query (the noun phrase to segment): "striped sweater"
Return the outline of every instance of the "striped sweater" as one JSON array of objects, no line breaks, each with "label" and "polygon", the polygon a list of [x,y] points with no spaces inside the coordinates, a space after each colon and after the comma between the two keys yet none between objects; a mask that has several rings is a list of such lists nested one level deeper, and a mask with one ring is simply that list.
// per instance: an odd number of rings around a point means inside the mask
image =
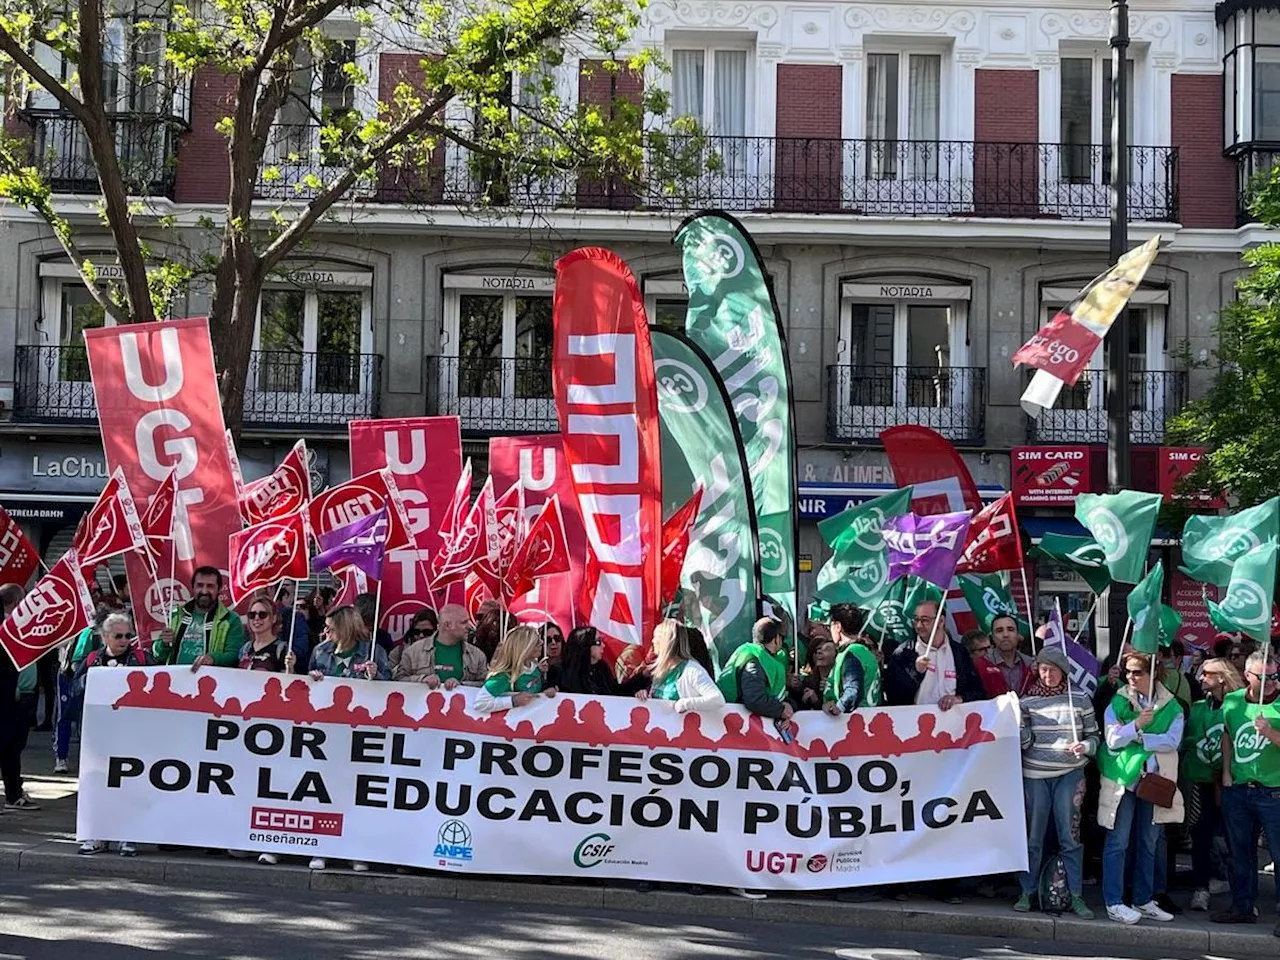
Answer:
[{"label": "striped sweater", "polygon": [[[1021,700],[1021,741],[1024,777],[1030,779],[1045,779],[1057,777],[1087,765],[1098,749],[1100,735],[1097,720],[1088,697],[1074,689],[1070,699],[1065,692],[1054,696],[1026,697]],[[1068,749],[1073,741],[1071,714],[1074,707],[1076,737],[1088,747],[1086,756],[1076,757]]]}]

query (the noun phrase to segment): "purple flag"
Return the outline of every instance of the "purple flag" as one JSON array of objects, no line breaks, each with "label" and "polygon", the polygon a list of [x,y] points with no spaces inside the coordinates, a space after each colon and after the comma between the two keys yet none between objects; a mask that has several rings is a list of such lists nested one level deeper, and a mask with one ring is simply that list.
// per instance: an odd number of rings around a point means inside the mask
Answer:
[{"label": "purple flag", "polygon": [[386,505],[376,512],[318,537],[321,552],[312,559],[312,569],[323,570],[338,566],[355,566],[372,579],[380,580],[388,531],[388,517]]},{"label": "purple flag", "polygon": [[971,516],[969,511],[955,513],[925,516],[909,513],[883,520],[882,533],[888,549],[889,573],[890,579],[909,574],[917,576],[945,590],[950,586],[959,559],[963,551]]},{"label": "purple flag", "polygon": [[1098,661],[1085,647],[1068,637],[1062,620],[1059,606],[1056,602],[1047,623],[1037,631],[1042,641],[1042,646],[1057,644],[1061,647],[1071,666],[1070,681],[1079,689],[1091,697],[1096,689],[1101,669]]}]

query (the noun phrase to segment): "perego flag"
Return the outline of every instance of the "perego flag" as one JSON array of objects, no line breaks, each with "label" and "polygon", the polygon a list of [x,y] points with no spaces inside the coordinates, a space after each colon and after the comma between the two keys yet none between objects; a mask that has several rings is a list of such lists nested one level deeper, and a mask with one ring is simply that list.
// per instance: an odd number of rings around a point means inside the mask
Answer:
[{"label": "perego flag", "polygon": [[1086,286],[1069,305],[1059,312],[1012,356],[1014,367],[1024,363],[1039,370],[1022,396],[1022,406],[1029,416],[1037,417],[1042,410],[1053,406],[1063,385],[1074,385],[1119,314],[1136,290],[1159,251],[1160,236],[1156,235],[1142,245],[1126,253],[1117,263]]},{"label": "perego flag", "polygon": [[310,473],[305,441],[299,440],[276,469],[270,474],[245,485],[239,494],[239,506],[246,524],[252,525],[291,514],[305,506],[311,499]]},{"label": "perego flag", "polygon": [[719,662],[724,663],[738,645],[748,641],[756,615],[760,577],[753,525],[754,517],[750,474],[727,392],[706,355],[684,336],[655,327],[652,336],[661,431],[664,511],[674,513],[698,489],[704,491],[679,579],[682,615],[709,639]]},{"label": "perego flag", "polygon": [[650,337],[640,290],[625,263],[614,253],[597,247],[573,251],[557,261],[554,306],[554,396],[564,447],[589,546],[584,588],[578,604],[584,620],[598,629],[614,659],[627,647],[646,643],[658,621],[660,606],[662,483],[658,411]]},{"label": "perego flag", "polygon": [[777,600],[796,624],[797,519],[796,448],[789,361],[779,312],[753,240],[739,222],[721,212],[705,212],[685,220],[674,239],[681,248],[684,277],[688,292],[685,333],[709,357],[729,396],[750,473],[763,593]]},{"label": "perego flag", "polygon": [[73,542],[73,546],[83,567],[90,567],[112,557],[132,551],[147,551],[147,543],[140,517],[121,468],[116,467],[94,505],[79,523]]},{"label": "perego flag", "polygon": [[39,558],[35,548],[19,525],[4,508],[0,506],[0,584],[13,583],[24,586],[39,565]]},{"label": "perego flag", "polygon": [[230,538],[229,552],[231,557],[230,590],[234,603],[239,604],[256,590],[269,589],[282,580],[302,580],[309,575],[308,541],[309,531],[305,512],[299,511],[289,516],[270,520],[233,534]]},{"label": "perego flag", "polygon": [[0,644],[13,662],[16,669],[21,670],[64,641],[76,635],[89,625],[89,612],[94,606],[81,572],[82,562],[72,548],[47,572],[14,608],[0,627]]}]

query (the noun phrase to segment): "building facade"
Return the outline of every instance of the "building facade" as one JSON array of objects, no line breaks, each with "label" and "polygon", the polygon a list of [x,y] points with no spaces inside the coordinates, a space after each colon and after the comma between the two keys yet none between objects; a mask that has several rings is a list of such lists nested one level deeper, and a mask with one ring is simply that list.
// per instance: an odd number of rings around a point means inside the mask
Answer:
[{"label": "building facade", "polygon": [[[634,46],[657,48],[671,69],[652,76],[604,76],[588,51],[567,57],[555,80],[567,102],[606,103],[612,93],[638,97],[644,83],[666,85],[674,114],[694,117],[705,131],[706,170],[683,181],[677,197],[569,177],[509,185],[510,211],[478,218],[466,210],[478,187],[463,149],[450,143],[410,189],[390,171],[357,197],[347,216],[317,226],[313,243],[262,295],[246,398],[245,474],[264,474],[300,434],[315,448],[317,481],[346,478],[345,423],[359,417],[459,414],[469,452],[482,460],[488,435],[555,430],[550,373],[554,257],[583,244],[607,245],[626,258],[641,284],[652,323],[682,325],[684,292],[672,237],[684,214],[706,206],[733,212],[757,238],[776,289],[788,338],[800,442],[802,593],[825,557],[813,521],[894,483],[877,435],[893,423],[929,424],[960,446],[980,486],[1007,489],[1014,448],[1094,447],[1106,443],[1102,349],[1085,377],[1036,422],[1017,403],[1030,375],[1011,366],[1010,355],[1084,283],[1107,268],[1111,58],[1107,7],[990,1],[985,4],[652,1]],[[1210,358],[1217,311],[1233,297],[1242,250],[1264,238],[1239,207],[1243,184],[1280,150],[1280,15],[1260,0],[1130,3],[1130,238],[1134,245],[1159,232],[1166,245],[1134,301],[1129,343],[1105,345],[1129,355],[1135,485],[1152,487],[1166,418],[1212,379],[1193,362]],[[55,553],[105,476],[80,332],[104,319],[45,225],[10,207],[0,234],[0,402],[0,501],[31,525],[43,550]],[[122,152],[153,165],[153,207],[177,225],[149,230],[157,251],[200,246],[200,217],[218,217],[228,187],[222,138],[214,130],[229,83],[212,70],[196,76],[188,96],[152,116],[133,103],[117,125]],[[20,114],[88,251],[111,277],[110,238],[93,227],[94,177],[72,121],[34,98]],[[351,43],[338,56],[358,57],[371,82],[354,91],[340,70],[316,68],[309,89],[315,106],[369,107],[416,71],[417,56],[389,49],[365,52]],[[289,198],[324,159],[303,112],[283,117],[271,150],[312,160],[281,164],[283,180],[261,183],[263,197]],[[1079,615],[1083,589],[1054,570],[1033,570],[1046,600],[1057,590]],[[1029,532],[1067,523],[1069,505],[1025,508]],[[206,312],[208,292],[195,286],[173,315]]]}]

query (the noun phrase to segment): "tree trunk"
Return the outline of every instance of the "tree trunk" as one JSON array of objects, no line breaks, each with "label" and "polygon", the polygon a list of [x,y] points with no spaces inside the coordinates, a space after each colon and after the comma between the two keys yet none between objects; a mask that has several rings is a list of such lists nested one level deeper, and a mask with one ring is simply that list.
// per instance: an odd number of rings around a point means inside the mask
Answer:
[{"label": "tree trunk", "polygon": [[263,284],[260,263],[249,244],[229,228],[224,237],[221,257],[215,270],[214,292],[209,321],[225,424],[235,438],[239,437],[244,417],[244,399],[258,305]]}]

